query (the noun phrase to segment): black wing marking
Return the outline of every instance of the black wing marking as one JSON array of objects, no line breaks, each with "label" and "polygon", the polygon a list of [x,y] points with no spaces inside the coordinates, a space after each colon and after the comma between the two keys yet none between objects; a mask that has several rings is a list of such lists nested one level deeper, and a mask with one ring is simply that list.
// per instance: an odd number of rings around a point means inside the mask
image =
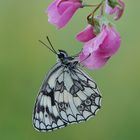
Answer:
[{"label": "black wing marking", "polygon": [[69,124],[82,122],[87,120],[95,115],[97,111],[100,107],[100,102],[101,96],[96,83],[80,69],[76,69],[70,70],[68,68],[61,65],[56,65],[53,69],[48,75],[42,86],[36,101],[33,118],[33,123],[35,128],[40,131],[50,131],[67,126]]}]

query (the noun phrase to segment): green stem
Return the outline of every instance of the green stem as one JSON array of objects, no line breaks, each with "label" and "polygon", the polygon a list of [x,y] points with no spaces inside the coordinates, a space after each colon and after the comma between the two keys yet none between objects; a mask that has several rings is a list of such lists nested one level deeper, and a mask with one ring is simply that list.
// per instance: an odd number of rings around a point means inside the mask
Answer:
[{"label": "green stem", "polygon": [[101,7],[101,16],[104,15],[104,5],[105,7],[104,2]]},{"label": "green stem", "polygon": [[105,0],[102,0],[101,3],[99,3],[92,13],[94,15],[95,12],[101,7]]},{"label": "green stem", "polygon": [[[88,23],[90,20],[90,22],[94,27],[95,22],[94,24],[94,15],[96,11],[100,8],[101,8],[101,15],[103,15],[104,10],[103,12],[104,6],[104,1],[106,0],[102,0],[96,7],[93,11],[93,12],[88,15],[87,18]],[[91,22],[91,20],[92,20],[92,21]]]}]

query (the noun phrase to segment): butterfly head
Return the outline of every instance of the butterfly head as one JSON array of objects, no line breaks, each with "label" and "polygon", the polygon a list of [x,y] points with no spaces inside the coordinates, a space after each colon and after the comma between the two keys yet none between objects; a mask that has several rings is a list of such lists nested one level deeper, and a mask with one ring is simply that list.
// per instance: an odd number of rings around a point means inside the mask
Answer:
[{"label": "butterfly head", "polygon": [[59,51],[58,56],[58,58],[62,61],[66,59],[67,57],[68,59],[68,55],[66,51],[62,50],[57,50]]},{"label": "butterfly head", "polygon": [[72,66],[69,64],[72,64],[74,59],[74,57],[68,56],[67,52],[63,50],[57,50],[60,52],[57,53],[59,60],[60,62],[61,60],[61,63],[67,66]]}]

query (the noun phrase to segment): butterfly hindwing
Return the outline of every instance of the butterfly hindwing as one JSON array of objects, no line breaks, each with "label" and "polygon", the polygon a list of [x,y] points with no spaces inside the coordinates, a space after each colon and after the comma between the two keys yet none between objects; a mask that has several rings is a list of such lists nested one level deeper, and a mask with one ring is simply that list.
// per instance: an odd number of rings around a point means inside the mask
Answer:
[{"label": "butterfly hindwing", "polygon": [[50,131],[67,126],[69,124],[73,123],[77,123],[88,120],[91,117],[95,116],[96,111],[100,108],[100,102],[101,96],[96,83],[85,74],[82,70],[78,68],[70,69],[58,63],[54,67],[47,76],[47,77],[43,83],[36,101],[33,118],[33,122],[36,129],[40,131]]},{"label": "butterfly hindwing", "polygon": [[[83,71],[79,69],[77,69],[70,71],[66,71],[63,73],[64,79],[64,92],[60,93],[59,97],[56,98],[56,104],[58,109],[60,113],[61,118],[67,122],[68,124],[76,122],[77,123],[88,120],[91,117],[95,116],[96,111],[100,108],[100,102],[101,96],[97,86],[95,82],[92,80],[86,75],[85,75]],[[67,82],[68,81],[70,82]]]},{"label": "butterfly hindwing", "polygon": [[60,91],[60,87],[57,85],[56,84],[56,80],[63,72],[63,68],[60,63],[57,63],[53,68],[48,74],[43,83],[41,88],[39,92],[39,94],[36,100],[33,116],[33,124],[36,129],[40,131],[52,131],[52,130],[60,128],[65,126],[66,124],[60,117],[58,110],[56,106],[54,97],[55,95],[55,88],[59,88],[58,89],[56,89]]}]

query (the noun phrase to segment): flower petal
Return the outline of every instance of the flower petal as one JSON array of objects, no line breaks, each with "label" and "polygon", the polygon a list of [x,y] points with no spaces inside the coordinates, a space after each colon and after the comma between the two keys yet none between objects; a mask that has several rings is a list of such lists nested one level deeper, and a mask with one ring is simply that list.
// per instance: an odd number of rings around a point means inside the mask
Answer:
[{"label": "flower petal", "polygon": [[110,58],[101,58],[96,56],[96,54],[91,54],[89,57],[84,55],[84,53],[82,52],[79,57],[80,63],[81,61],[83,65],[89,69],[94,70],[92,69],[97,69],[101,68],[106,64],[109,59]]},{"label": "flower petal", "polygon": [[125,6],[125,3],[120,0],[118,0],[118,1],[120,5],[120,7],[116,7],[116,16],[114,16],[114,19],[117,20],[123,15]]},{"label": "flower petal", "polygon": [[117,0],[118,5],[117,3],[116,6],[113,8],[109,5],[108,0],[106,0],[106,4],[105,11],[107,14],[112,15],[114,14],[114,20],[116,20],[120,19],[120,18],[123,14],[125,6],[125,3],[121,0]]},{"label": "flower petal", "polygon": [[121,41],[119,33],[115,30],[115,28],[110,25],[103,25],[103,27],[100,34],[99,34],[94,38],[90,40],[84,44],[84,47],[82,51],[79,56],[80,62],[86,66],[87,68],[92,69],[97,69],[103,67],[111,56],[115,54],[118,50],[120,46]]},{"label": "flower petal", "polygon": [[86,42],[90,40],[96,36],[96,35],[93,31],[93,27],[90,25],[88,25],[85,29],[76,35],[76,39],[81,42]]},{"label": "flower petal", "polygon": [[99,57],[105,57],[103,58],[109,57],[115,54],[118,50],[120,48],[121,40],[119,33],[116,31],[116,29],[110,26],[108,26],[104,29],[107,35],[105,39],[104,37],[104,42],[103,40],[102,45],[99,46],[99,48],[96,53],[99,55],[101,56]]},{"label": "flower petal", "polygon": [[67,8],[63,14],[61,16],[58,22],[59,29],[60,28],[61,28],[65,26],[69,21],[78,8],[82,7],[81,6],[81,4],[80,3],[76,3],[71,5],[70,4],[69,8]]},{"label": "flower petal", "polygon": [[56,25],[58,28],[58,25],[57,24],[60,18],[60,14],[59,14],[56,4],[57,6],[57,0],[55,0],[48,8],[45,12],[46,13],[48,13],[48,21],[52,24]]},{"label": "flower petal", "polygon": [[103,30],[103,31],[94,38],[85,43],[83,50],[84,54],[87,55],[91,53],[93,53],[93,52],[98,50],[100,45],[102,44],[105,39],[107,35],[106,31]]},{"label": "flower petal", "polygon": [[79,0],[55,0],[48,8],[46,11],[47,14],[48,12],[48,21],[52,24],[53,24],[59,28],[61,28],[65,26],[69,21],[78,8],[79,8],[83,5],[82,4]]}]

